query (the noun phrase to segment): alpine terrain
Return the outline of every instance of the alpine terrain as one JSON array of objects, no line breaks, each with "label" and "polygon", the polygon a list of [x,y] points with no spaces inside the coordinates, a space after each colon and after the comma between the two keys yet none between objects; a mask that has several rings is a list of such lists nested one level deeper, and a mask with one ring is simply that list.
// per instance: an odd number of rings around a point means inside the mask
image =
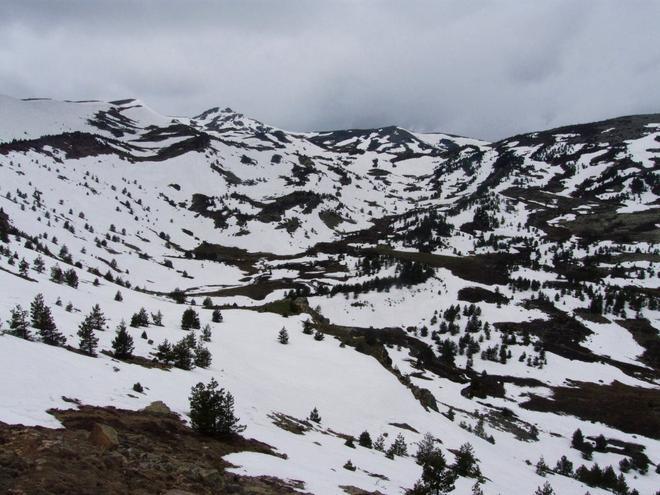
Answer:
[{"label": "alpine terrain", "polygon": [[281,493],[338,494],[658,494],[660,481],[660,115],[639,115],[522,134],[493,143],[441,133],[422,134],[397,127],[302,133],[282,131],[227,109],[213,108],[193,117],[167,117],[136,100],[84,101],[22,100],[1,96],[0,109],[0,494],[277,494]]}]

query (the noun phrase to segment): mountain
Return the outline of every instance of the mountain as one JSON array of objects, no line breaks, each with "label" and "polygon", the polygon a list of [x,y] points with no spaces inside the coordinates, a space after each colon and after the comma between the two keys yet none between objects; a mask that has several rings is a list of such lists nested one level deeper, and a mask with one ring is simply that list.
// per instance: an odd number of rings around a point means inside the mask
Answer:
[{"label": "mountain", "polygon": [[[105,479],[101,493],[147,493],[177,488],[196,493],[277,493],[403,493],[430,472],[430,457],[414,457],[420,445],[443,454],[447,466],[434,471],[455,480],[453,493],[504,493],[532,494],[547,481],[558,494],[655,493],[660,455],[659,367],[660,115],[638,115],[519,135],[493,143],[447,134],[421,134],[397,127],[294,133],[272,127],[228,109],[213,108],[193,117],[166,117],[137,100],[68,102],[0,97],[0,310],[4,334],[0,336],[0,441],[11,446],[0,460],[0,491],[48,493],[44,486],[93,491],[97,479]],[[214,379],[231,394],[245,431],[230,438],[206,439],[188,430],[191,386]],[[20,325],[17,304],[28,310],[40,293],[63,339],[44,344],[43,318]],[[96,422],[114,428],[120,437],[113,450],[94,450],[85,438]],[[135,346],[132,356],[112,354],[115,330],[123,319]],[[357,444],[363,431],[383,440],[389,454]],[[109,475],[127,471],[154,484],[122,485]],[[41,480],[23,452],[37,440],[45,446],[28,458],[45,466]],[[194,311],[206,332],[181,329],[184,310],[189,324]],[[80,325],[98,339],[98,347],[79,346]],[[83,457],[110,467],[88,479]],[[155,451],[177,476],[166,477],[149,458]],[[141,409],[160,400],[179,417]],[[95,327],[87,317],[97,303],[107,320]],[[69,474],[60,475],[56,459],[71,455]],[[75,445],[83,454],[64,454],[61,445]],[[211,363],[189,361],[210,350]],[[481,473],[469,468],[470,451]],[[206,448],[215,452],[195,464]],[[321,422],[308,419],[315,407]],[[165,339],[176,348],[167,354]],[[579,428],[583,441],[572,439]]]}]

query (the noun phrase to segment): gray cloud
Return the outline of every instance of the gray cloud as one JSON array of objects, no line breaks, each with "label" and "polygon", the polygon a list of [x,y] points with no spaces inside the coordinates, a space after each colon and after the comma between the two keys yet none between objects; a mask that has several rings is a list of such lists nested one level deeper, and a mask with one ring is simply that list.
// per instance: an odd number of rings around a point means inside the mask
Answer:
[{"label": "gray cloud", "polygon": [[520,132],[626,114],[660,112],[660,29],[660,2],[637,0],[460,1],[294,0],[187,1],[161,0],[0,0],[0,93],[21,97],[44,96],[66,99],[139,97],[159,112],[176,115],[194,115],[211,106],[229,106],[265,122],[291,130],[367,127],[396,124],[419,130],[439,130],[494,140]]}]

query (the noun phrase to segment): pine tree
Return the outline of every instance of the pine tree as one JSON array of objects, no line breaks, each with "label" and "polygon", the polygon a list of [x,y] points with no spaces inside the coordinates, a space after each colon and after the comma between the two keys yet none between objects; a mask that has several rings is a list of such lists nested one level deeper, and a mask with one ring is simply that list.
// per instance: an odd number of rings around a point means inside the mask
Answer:
[{"label": "pine tree", "polygon": [[537,487],[536,492],[535,490],[534,495],[554,495],[555,493],[550,484],[546,481],[542,487]]},{"label": "pine tree", "polygon": [[217,323],[219,323],[223,321],[223,317],[220,310],[216,308],[216,309],[213,310],[212,315],[212,322]]},{"label": "pine tree", "polygon": [[163,316],[162,312],[159,310],[154,314],[153,312],[151,315],[152,321],[155,326],[157,326],[162,327],[163,325]]},{"label": "pine tree", "polygon": [[317,330],[315,334],[314,335],[314,340],[319,341],[320,341],[324,340],[325,334]]},{"label": "pine tree", "polygon": [[477,478],[481,476],[480,469],[478,465],[478,461],[474,454],[474,450],[470,443],[465,443],[459,448],[453,468],[456,473],[461,476],[468,477]]},{"label": "pine tree", "polygon": [[21,259],[18,266],[19,272],[19,274],[25,277],[27,277],[28,276],[29,264],[25,259]]},{"label": "pine tree", "polygon": [[100,307],[97,303],[92,308],[92,309],[88,317],[93,330],[104,331],[107,320]]},{"label": "pine tree", "polygon": [[78,275],[74,269],[70,269],[63,273],[64,282],[71,287],[76,288],[78,287],[79,283]]},{"label": "pine tree", "polygon": [[422,467],[422,476],[412,489],[407,492],[407,495],[431,495],[448,493],[454,490],[455,486],[456,475],[452,470],[448,468],[444,456],[440,450],[435,448],[425,457],[425,461]]},{"label": "pine tree", "polygon": [[208,296],[203,300],[202,305],[205,309],[210,309],[213,307],[213,303],[211,298]]},{"label": "pine tree", "polygon": [[383,452],[384,452],[385,442],[385,436],[382,434],[378,436],[373,445],[373,448],[378,451]]},{"label": "pine tree", "polygon": [[437,440],[430,433],[426,433],[418,444],[418,448],[416,454],[415,453],[416,460],[419,465],[423,465],[428,457],[436,450],[435,445]]},{"label": "pine tree", "polygon": [[59,346],[63,346],[66,342],[66,338],[58,330],[53,320],[50,308],[46,306],[42,294],[38,294],[31,304],[31,312],[32,326],[36,328],[42,341],[48,345]]},{"label": "pine tree", "polygon": [[170,364],[173,360],[173,351],[172,346],[166,338],[162,343],[157,346],[157,350],[155,354],[156,359],[161,362],[165,364]]},{"label": "pine tree", "polygon": [[37,272],[42,274],[45,270],[45,264],[43,259],[41,256],[37,256],[33,262],[33,269]]},{"label": "pine tree", "polygon": [[95,350],[98,344],[98,339],[94,333],[95,328],[93,319],[90,314],[80,323],[77,334],[80,339],[79,342],[79,349],[90,356],[95,356],[96,354]]},{"label": "pine tree", "polygon": [[118,290],[115,295],[114,300],[118,302],[122,302],[123,301],[123,297],[121,291]]},{"label": "pine tree", "polygon": [[287,330],[283,327],[279,332],[278,336],[278,340],[280,343],[285,345],[289,343],[289,336]]},{"label": "pine tree", "polygon": [[201,340],[205,342],[211,342],[212,336],[212,330],[210,325],[206,324],[202,329],[201,334]]},{"label": "pine tree", "polygon": [[188,342],[183,339],[176,343],[172,348],[172,360],[174,366],[181,369],[188,370],[192,369],[193,365],[193,355],[192,350]]},{"label": "pine tree", "polygon": [[132,358],[134,349],[134,341],[132,337],[128,332],[124,320],[122,320],[116,330],[116,335],[112,343],[112,347],[114,356],[119,359],[128,359]]},{"label": "pine tree", "polygon": [[549,469],[542,455],[539,460],[536,464],[535,469],[536,474],[540,475],[541,476],[545,476]]},{"label": "pine tree", "polygon": [[194,362],[195,366],[202,368],[208,368],[210,365],[212,360],[212,356],[210,351],[199,342],[195,348],[195,353]]},{"label": "pine tree", "polygon": [[11,335],[27,340],[31,340],[31,333],[29,329],[29,323],[28,319],[29,315],[28,311],[23,309],[19,304],[16,307],[10,310],[11,316],[8,322],[10,329],[8,333]]},{"label": "pine tree", "polygon": [[181,321],[181,328],[185,330],[194,329],[200,329],[200,322],[199,317],[196,311],[192,308],[187,308],[183,313]]},{"label": "pine tree", "polygon": [[311,320],[308,319],[303,322],[303,333],[308,335],[312,335],[313,333],[313,326]]},{"label": "pine tree", "polygon": [[372,440],[370,435],[368,431],[364,430],[360,435],[358,441],[359,445],[366,448],[371,449],[373,445],[372,444]]},{"label": "pine tree", "polygon": [[584,438],[582,433],[580,429],[576,429],[572,436],[572,444],[571,442],[572,447],[578,450],[582,450],[584,447]]},{"label": "pine tree", "polygon": [[214,378],[206,385],[200,382],[191,389],[190,402],[190,416],[192,429],[204,435],[228,435],[241,432],[246,427],[239,425],[239,421],[234,412],[234,399],[231,393],[227,392],[222,388],[218,389],[218,384]]},{"label": "pine tree", "polygon": [[407,456],[407,445],[405,439],[401,433],[399,433],[390,447],[387,452],[389,457],[400,456]]},{"label": "pine tree", "polygon": [[310,414],[308,419],[311,421],[318,423],[322,422],[321,421],[321,417],[317,408],[318,407],[314,407]]}]

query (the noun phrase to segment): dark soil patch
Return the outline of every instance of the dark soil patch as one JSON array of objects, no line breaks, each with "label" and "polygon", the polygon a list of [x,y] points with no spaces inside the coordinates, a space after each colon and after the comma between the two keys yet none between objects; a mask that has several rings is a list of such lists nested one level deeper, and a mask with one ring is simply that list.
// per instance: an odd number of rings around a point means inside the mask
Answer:
[{"label": "dark soil patch", "polygon": [[625,385],[615,381],[611,384],[605,385],[583,382],[577,382],[575,387],[552,387],[553,395],[552,399],[531,395],[531,399],[520,406],[537,411],[571,414],[585,420],[601,422],[621,431],[634,434],[639,434],[655,439],[660,439],[660,391],[656,388],[644,388]]},{"label": "dark soil patch", "polygon": [[[275,495],[296,493],[289,483],[270,477],[247,477],[225,472],[229,464],[221,458],[230,453],[248,450],[268,454],[274,454],[269,445],[237,436],[221,439],[202,437],[184,425],[178,416],[83,406],[79,410],[51,411],[65,426],[61,430],[0,424],[0,493],[16,493],[35,495],[68,494],[93,495],[147,495],[179,489],[202,495],[223,493]],[[107,425],[117,430],[119,444],[115,449],[106,450],[88,441],[89,433],[96,423]]]}]

